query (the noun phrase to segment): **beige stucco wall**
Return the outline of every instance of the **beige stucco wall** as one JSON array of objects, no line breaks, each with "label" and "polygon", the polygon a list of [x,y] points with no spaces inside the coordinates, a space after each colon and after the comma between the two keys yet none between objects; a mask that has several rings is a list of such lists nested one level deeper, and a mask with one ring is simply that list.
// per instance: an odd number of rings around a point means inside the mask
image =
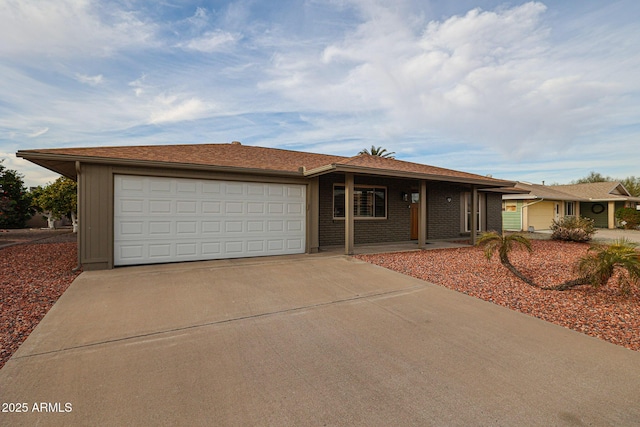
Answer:
[{"label": "beige stucco wall", "polygon": [[551,201],[544,201],[532,204],[525,208],[527,212],[528,225],[523,229],[527,229],[529,226],[533,226],[537,230],[546,230],[550,228],[554,215],[555,204]]}]

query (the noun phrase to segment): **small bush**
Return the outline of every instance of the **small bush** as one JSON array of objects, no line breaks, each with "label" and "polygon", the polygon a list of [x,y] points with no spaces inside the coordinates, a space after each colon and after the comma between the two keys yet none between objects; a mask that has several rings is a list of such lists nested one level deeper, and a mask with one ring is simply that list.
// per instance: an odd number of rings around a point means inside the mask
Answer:
[{"label": "small bush", "polygon": [[626,239],[620,239],[607,246],[603,245],[595,245],[590,248],[588,253],[580,259],[575,269],[595,287],[605,286],[614,275],[615,271],[620,271],[618,278],[618,284],[623,294],[629,294],[632,286],[637,286],[640,281],[640,261],[636,248],[638,245]]},{"label": "small bush", "polygon": [[621,225],[626,229],[637,229],[640,225],[640,211],[633,208],[621,208],[615,211],[615,216]]},{"label": "small bush", "polygon": [[551,238],[554,240],[559,240],[579,242],[586,242],[591,240],[593,234],[595,233],[594,220],[589,218],[572,216],[566,216],[558,220],[554,219],[551,226],[552,234]]}]

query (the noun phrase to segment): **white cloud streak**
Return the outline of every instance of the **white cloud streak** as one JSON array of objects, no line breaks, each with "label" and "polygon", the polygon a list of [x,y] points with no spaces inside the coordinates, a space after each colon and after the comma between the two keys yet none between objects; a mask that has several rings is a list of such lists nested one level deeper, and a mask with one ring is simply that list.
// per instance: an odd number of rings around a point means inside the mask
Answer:
[{"label": "white cloud streak", "polygon": [[[406,25],[406,17],[398,15],[395,9],[382,7],[375,2],[366,2],[368,19],[339,41],[327,46],[318,58],[306,52],[282,53],[274,56],[271,71],[272,78],[261,86],[303,105],[326,111],[380,111],[381,135],[403,135],[428,131],[456,138],[469,144],[493,147],[513,161],[536,155],[545,150],[555,151],[571,145],[598,130],[608,109],[613,107],[605,121],[616,119],[610,115],[623,105],[627,88],[619,82],[603,79],[583,67],[563,46],[552,46],[550,42],[551,31],[544,18],[547,7],[539,2],[526,3],[516,7],[485,11],[474,9],[465,14],[438,21]],[[598,58],[591,58],[592,67]]]},{"label": "white cloud streak", "polygon": [[155,26],[140,19],[134,13],[111,7],[108,3],[104,8],[100,9],[100,4],[87,0],[58,0],[54,1],[22,0],[3,0],[0,4],[0,41],[0,55],[26,56],[39,55],[71,56],[80,54],[96,56],[113,54],[114,49],[136,46],[146,46],[153,40]]},{"label": "white cloud streak", "polygon": [[44,147],[90,145],[241,141],[252,144],[348,155],[372,144],[385,146],[400,158],[508,178],[534,179],[563,182],[576,178],[581,163],[587,171],[617,165],[619,171],[601,170],[608,175],[638,174],[640,81],[636,78],[640,63],[640,32],[631,16],[639,8],[630,0],[604,5],[592,0],[569,6],[554,0],[504,4],[496,0],[445,2],[414,0],[345,0],[293,2],[287,10],[277,11],[266,3],[247,0],[217,3],[215,9],[175,3],[75,0],[44,2],[33,0],[0,0],[0,151],[11,153],[28,143]]},{"label": "white cloud streak", "polygon": [[102,74],[93,76],[91,76],[80,74],[76,74],[76,79],[80,82],[84,84],[87,84],[91,86],[95,86],[99,85],[104,82],[103,81],[103,76]]},{"label": "white cloud streak", "polygon": [[222,50],[231,46],[237,41],[238,37],[230,33],[218,30],[207,32],[201,36],[190,40],[187,42],[176,45],[186,50],[192,50],[202,52],[210,53]]}]

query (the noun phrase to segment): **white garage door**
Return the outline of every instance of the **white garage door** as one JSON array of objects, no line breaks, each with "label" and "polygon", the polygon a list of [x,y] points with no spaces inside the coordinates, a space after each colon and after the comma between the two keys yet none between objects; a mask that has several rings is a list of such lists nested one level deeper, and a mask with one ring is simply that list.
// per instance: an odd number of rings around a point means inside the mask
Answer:
[{"label": "white garage door", "polygon": [[114,265],[128,265],[305,253],[305,186],[298,185],[187,179],[141,176],[115,175],[114,182]]}]

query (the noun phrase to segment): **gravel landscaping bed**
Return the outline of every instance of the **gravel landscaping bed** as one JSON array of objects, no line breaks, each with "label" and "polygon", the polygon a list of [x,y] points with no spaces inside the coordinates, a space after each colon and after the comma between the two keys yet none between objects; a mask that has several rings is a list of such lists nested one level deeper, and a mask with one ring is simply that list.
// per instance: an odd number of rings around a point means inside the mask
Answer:
[{"label": "gravel landscaping bed", "polygon": [[[599,289],[583,286],[567,291],[545,291],[530,286],[517,279],[501,265],[496,254],[491,261],[486,259],[481,248],[475,247],[367,255],[358,255],[356,258],[512,309],[640,352],[640,290],[635,287],[629,295],[623,296],[615,283],[610,283],[605,287]],[[514,265],[541,286],[552,286],[576,277],[572,270],[575,261],[587,252],[588,244],[538,240],[533,240],[533,254],[520,250],[513,251],[510,258]]]},{"label": "gravel landscaping bed", "polygon": [[[0,249],[0,369],[27,337],[71,283],[81,273],[71,271],[77,266],[77,252],[76,235],[69,232],[48,234],[38,233],[36,242],[15,244]],[[0,240],[0,247],[10,239]],[[17,232],[12,237],[18,237]],[[15,238],[11,243],[17,243]]]}]

